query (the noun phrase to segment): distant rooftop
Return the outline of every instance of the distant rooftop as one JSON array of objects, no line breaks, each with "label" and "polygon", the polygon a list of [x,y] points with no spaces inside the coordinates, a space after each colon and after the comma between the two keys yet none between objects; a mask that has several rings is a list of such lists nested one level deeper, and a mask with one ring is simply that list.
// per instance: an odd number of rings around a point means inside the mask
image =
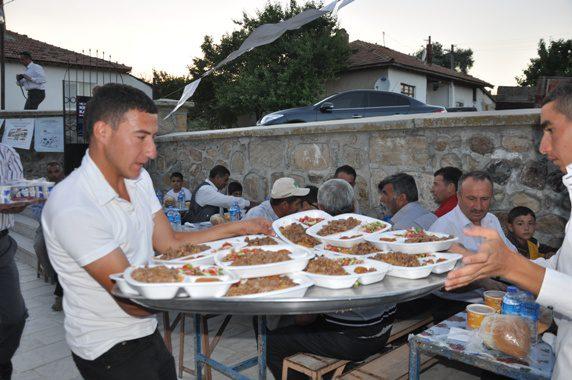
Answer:
[{"label": "distant rooftop", "polygon": [[30,52],[34,61],[43,65],[81,67],[125,73],[131,72],[131,67],[121,64],[94,57],[62,48],[37,40],[31,38],[26,35],[7,30],[5,37],[5,56],[8,61],[18,61],[20,52],[25,51]]},{"label": "distant rooftop", "polygon": [[439,78],[461,82],[480,87],[493,87],[493,85],[478,78],[435,64],[429,64],[413,56],[399,52],[383,46],[372,43],[357,40],[350,43],[351,55],[349,61],[349,70],[357,70],[369,68],[393,66],[413,71],[420,72]]}]

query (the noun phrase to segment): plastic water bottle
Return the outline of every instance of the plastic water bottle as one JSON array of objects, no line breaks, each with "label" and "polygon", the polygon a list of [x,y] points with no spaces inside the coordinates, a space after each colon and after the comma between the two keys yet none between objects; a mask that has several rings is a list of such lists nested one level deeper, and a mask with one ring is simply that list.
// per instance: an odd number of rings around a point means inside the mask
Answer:
[{"label": "plastic water bottle", "polygon": [[520,315],[520,307],[523,301],[522,297],[518,288],[514,286],[508,286],[506,294],[503,298],[502,307],[502,314]]},{"label": "plastic water bottle", "polygon": [[241,218],[241,212],[238,202],[234,202],[232,206],[229,211],[230,221],[239,221]]},{"label": "plastic water bottle", "polygon": [[161,205],[163,205],[163,194],[161,190],[157,188],[156,195]]},{"label": "plastic water bottle", "polygon": [[525,319],[528,324],[530,328],[531,334],[531,341],[536,344],[538,336],[538,322],[540,310],[540,305],[533,301],[531,302],[526,302],[521,305],[520,316]]},{"label": "plastic water bottle", "polygon": [[173,206],[169,206],[166,211],[166,214],[167,218],[171,224],[174,231],[178,231],[180,230],[181,222],[181,217],[177,209],[176,210]]},{"label": "plastic water bottle", "polygon": [[183,191],[182,190],[178,192],[177,198],[178,208],[181,210],[185,208],[185,196]]}]

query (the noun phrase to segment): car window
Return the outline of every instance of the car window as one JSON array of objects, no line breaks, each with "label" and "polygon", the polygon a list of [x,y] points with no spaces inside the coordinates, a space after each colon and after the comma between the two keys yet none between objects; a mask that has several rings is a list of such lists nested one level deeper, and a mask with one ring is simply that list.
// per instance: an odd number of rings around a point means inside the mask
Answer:
[{"label": "car window", "polygon": [[365,97],[363,93],[345,93],[347,94],[342,94],[336,97],[331,99],[330,102],[334,104],[334,109],[355,108],[361,108],[365,107]]},{"label": "car window", "polygon": [[377,93],[373,92],[368,94],[369,102],[368,107],[376,107],[399,106],[406,106],[410,105],[409,101],[406,97],[395,94],[385,93],[381,92]]}]

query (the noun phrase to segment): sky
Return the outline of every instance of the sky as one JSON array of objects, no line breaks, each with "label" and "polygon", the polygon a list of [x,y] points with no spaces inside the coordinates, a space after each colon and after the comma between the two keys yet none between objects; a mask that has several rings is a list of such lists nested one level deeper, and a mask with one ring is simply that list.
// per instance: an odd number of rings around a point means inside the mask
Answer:
[{"label": "sky", "polygon": [[[79,52],[91,49],[94,56],[97,49],[101,58],[104,51],[106,57],[132,67],[132,74],[150,79],[153,68],[176,75],[186,74],[193,57],[201,56],[200,46],[205,35],[211,35],[217,43],[221,36],[239,28],[233,22],[245,12],[251,16],[264,7],[268,0],[4,0],[7,28],[11,30],[54,45]],[[358,39],[369,42],[381,44],[410,55],[424,45],[428,36],[448,47],[453,44],[460,48],[473,48],[475,64],[468,73],[494,85],[516,85],[515,76],[520,76],[532,57],[536,57],[537,45],[540,38],[549,39],[572,38],[572,0],[404,0],[394,1],[372,0],[356,0],[338,12],[339,24],[349,33],[350,41]],[[287,0],[270,0],[274,3],[289,4]]]}]

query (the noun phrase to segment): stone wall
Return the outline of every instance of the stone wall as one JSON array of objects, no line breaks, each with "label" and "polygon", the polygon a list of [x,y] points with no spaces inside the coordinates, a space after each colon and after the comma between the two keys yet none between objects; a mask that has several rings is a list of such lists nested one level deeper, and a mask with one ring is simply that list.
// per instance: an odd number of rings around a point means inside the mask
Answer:
[{"label": "stone wall", "polygon": [[422,203],[431,210],[435,208],[430,192],[434,171],[443,166],[454,165],[464,170],[483,169],[491,173],[495,183],[493,210],[502,220],[514,205],[526,205],[538,213],[538,237],[545,242],[558,246],[570,208],[570,202],[560,180],[561,174],[556,167],[541,156],[537,150],[541,135],[538,110],[517,110],[456,114],[401,116],[328,122],[170,134],[157,138],[159,157],[148,166],[156,184],[165,190],[169,187],[169,174],[173,171],[182,171],[192,189],[205,178],[214,164],[223,164],[230,169],[232,178],[243,183],[246,197],[259,201],[266,197],[274,180],[283,176],[293,177],[302,185],[319,185],[332,176],[335,168],[343,164],[349,164],[356,168],[358,174],[356,190],[360,207],[367,215],[380,216],[377,185],[384,176],[404,171],[416,177]]}]

